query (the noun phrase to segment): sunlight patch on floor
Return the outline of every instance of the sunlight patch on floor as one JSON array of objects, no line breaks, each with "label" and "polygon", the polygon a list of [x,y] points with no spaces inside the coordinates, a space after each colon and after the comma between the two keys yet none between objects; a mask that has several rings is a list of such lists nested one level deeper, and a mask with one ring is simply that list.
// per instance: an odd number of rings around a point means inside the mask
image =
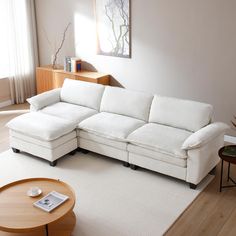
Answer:
[{"label": "sunlight patch on floor", "polygon": [[23,109],[25,110],[14,110],[0,111],[0,116],[6,115],[10,115],[21,114],[27,113],[31,110],[27,109]]}]

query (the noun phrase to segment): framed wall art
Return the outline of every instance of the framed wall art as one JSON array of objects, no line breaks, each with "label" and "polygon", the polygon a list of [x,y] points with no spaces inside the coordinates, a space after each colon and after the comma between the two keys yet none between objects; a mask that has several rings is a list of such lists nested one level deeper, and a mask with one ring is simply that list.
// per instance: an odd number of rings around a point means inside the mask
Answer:
[{"label": "framed wall art", "polygon": [[96,14],[97,43],[97,53],[101,55],[130,58],[131,56],[131,43],[130,10],[130,0],[95,0]]}]

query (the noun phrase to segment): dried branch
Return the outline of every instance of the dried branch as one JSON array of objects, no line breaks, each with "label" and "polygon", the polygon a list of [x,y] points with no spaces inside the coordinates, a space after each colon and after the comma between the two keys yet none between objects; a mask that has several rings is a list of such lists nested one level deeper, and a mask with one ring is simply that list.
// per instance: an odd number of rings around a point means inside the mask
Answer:
[{"label": "dried branch", "polygon": [[129,27],[126,27],[126,32],[123,34],[122,39],[122,53],[124,53],[125,41],[128,45],[129,43],[127,37],[127,36],[129,32]]},{"label": "dried branch", "polygon": [[114,16],[113,11],[112,13],[112,17],[109,16],[108,9],[108,5],[109,4],[105,5],[105,13],[111,23],[113,34],[116,42],[117,42],[117,38],[115,30],[114,18],[113,20]]},{"label": "dried branch", "polygon": [[[125,44],[128,44],[128,41],[127,36],[129,32],[129,18],[127,12],[126,14],[126,9],[125,5],[124,0],[112,0],[114,1],[109,0],[105,6],[105,14],[110,22],[111,24],[111,28],[113,36],[114,42],[114,46],[112,43],[112,53],[116,55],[123,54],[124,54],[125,48]],[[122,22],[116,27],[115,25],[115,21],[118,16]]]},{"label": "dried branch", "polygon": [[[232,123],[234,127],[236,127],[236,123],[233,121],[230,122]],[[234,119],[236,119],[236,116],[234,116]]]},{"label": "dried branch", "polygon": [[[127,37],[127,36],[129,32],[129,28],[128,24],[129,26],[128,20],[129,18],[125,11],[125,7],[124,2],[123,0],[120,0],[116,2],[117,5],[119,10],[120,16],[123,21],[123,25],[122,26],[124,27],[120,28],[121,30],[122,37],[121,42],[122,46],[121,47],[121,52],[119,53],[123,54],[124,53],[125,43],[129,44]],[[122,28],[126,28],[124,34]]]},{"label": "dried branch", "polygon": [[48,37],[48,36],[44,27],[42,25],[42,29],[41,29],[43,33],[43,34],[45,37],[45,38],[49,45],[51,49],[51,52],[55,51],[53,50],[53,46],[51,42]]},{"label": "dried branch", "polygon": [[56,66],[56,62],[58,54],[60,51],[64,43],[66,37],[66,33],[68,29],[71,24],[72,23],[68,23],[68,24],[65,29],[63,33],[63,37],[59,47],[56,52],[54,56],[52,67],[54,70]]}]

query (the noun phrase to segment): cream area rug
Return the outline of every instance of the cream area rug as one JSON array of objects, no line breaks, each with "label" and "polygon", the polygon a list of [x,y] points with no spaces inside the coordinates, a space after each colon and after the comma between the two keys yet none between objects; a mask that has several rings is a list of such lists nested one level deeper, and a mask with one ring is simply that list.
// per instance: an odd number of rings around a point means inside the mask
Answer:
[{"label": "cream area rug", "polygon": [[77,219],[77,223],[73,235],[76,236],[154,236],[163,235],[168,229],[207,185],[211,181],[213,177],[209,176],[198,186],[197,190],[191,190],[185,182],[140,168],[134,171],[129,168],[124,167],[121,162],[116,160],[93,153],[83,154],[78,152],[73,156],[68,155],[60,159],[56,167],[50,167],[48,163],[43,160],[24,153],[15,154],[10,150],[0,154],[0,187],[12,181],[23,178],[36,177],[46,177],[59,179],[67,183],[73,187],[75,191],[77,200],[74,211]]}]

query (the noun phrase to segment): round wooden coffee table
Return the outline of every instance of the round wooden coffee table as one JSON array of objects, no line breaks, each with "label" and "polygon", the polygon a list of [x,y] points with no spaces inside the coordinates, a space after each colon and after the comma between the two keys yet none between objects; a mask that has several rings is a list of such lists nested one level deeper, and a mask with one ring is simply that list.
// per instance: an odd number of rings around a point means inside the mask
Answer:
[{"label": "round wooden coffee table", "polygon": [[[56,235],[58,236],[63,235],[70,236],[73,230],[76,222],[76,219],[73,210],[75,203],[75,193],[71,187],[62,181],[48,178],[33,178],[29,179],[25,179],[10,183],[0,188],[0,230],[5,232],[0,232],[0,236],[11,235],[17,236],[20,235],[24,236],[33,235]],[[52,191],[56,191],[69,196],[69,199],[50,213],[44,211],[33,206],[33,203]],[[34,186],[39,187],[43,192],[40,196],[32,198],[27,195],[27,191]]]}]

